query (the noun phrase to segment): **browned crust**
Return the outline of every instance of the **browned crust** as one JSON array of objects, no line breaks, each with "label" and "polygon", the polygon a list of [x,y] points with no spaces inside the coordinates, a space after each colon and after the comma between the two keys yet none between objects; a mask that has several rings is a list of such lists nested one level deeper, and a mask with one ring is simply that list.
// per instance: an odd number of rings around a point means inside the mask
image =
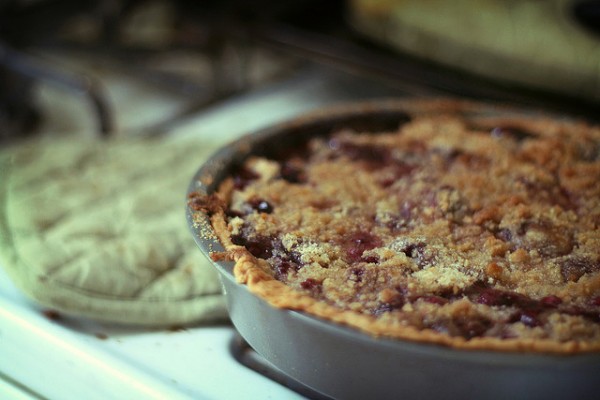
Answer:
[{"label": "browned crust", "polygon": [[564,354],[570,354],[595,351],[600,351],[600,344],[574,341],[559,343],[551,340],[527,339],[474,338],[469,340],[461,337],[451,337],[428,329],[420,330],[409,326],[391,325],[377,320],[370,316],[339,309],[299,292],[276,280],[259,266],[264,260],[257,259],[244,248],[231,243],[222,213],[212,218],[212,223],[218,236],[235,263],[234,270],[234,275],[238,283],[246,285],[251,292],[277,308],[300,311],[328,320],[357,329],[365,333],[378,337],[383,337],[442,345],[461,349],[476,350],[490,350],[520,352],[540,352]]}]

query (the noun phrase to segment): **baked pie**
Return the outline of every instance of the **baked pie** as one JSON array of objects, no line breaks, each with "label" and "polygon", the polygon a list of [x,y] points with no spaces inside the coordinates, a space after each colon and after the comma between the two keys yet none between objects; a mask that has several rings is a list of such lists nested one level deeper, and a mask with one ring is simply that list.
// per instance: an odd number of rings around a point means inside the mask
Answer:
[{"label": "baked pie", "polygon": [[207,216],[226,252],[213,254],[214,259],[235,260],[234,274],[239,282],[274,306],[303,311],[321,318],[350,326],[373,335],[471,349],[573,353],[600,350],[600,128],[583,122],[526,114],[469,114],[460,103],[444,102],[409,106],[397,129],[374,133],[342,126],[326,135],[310,137],[300,146],[248,157],[211,194],[191,193],[189,208]]}]

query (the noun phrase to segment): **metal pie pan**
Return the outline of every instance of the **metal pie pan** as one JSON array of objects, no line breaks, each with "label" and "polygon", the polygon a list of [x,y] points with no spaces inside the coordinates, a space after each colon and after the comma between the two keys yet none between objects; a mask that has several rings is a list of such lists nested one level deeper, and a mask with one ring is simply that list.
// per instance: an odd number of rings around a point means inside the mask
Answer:
[{"label": "metal pie pan", "polygon": [[[536,399],[595,398],[600,392],[600,354],[557,355],[547,354],[461,350],[435,345],[372,337],[359,331],[302,313],[273,307],[250,292],[246,286],[236,282],[232,272],[233,262],[213,262],[219,272],[226,297],[231,320],[244,339],[264,358],[292,378],[326,396],[342,399],[390,398],[415,399],[475,398],[480,399]],[[330,134],[335,129],[347,127],[367,132],[394,129],[406,118],[406,111],[411,111],[411,101],[392,100],[339,106],[303,116],[249,135],[223,148],[202,165],[190,184],[189,192],[213,193],[231,170],[251,154],[267,155],[304,140],[309,136]],[[210,259],[209,253],[224,249],[212,234],[207,235],[206,229],[211,229],[207,216],[187,208],[187,218],[194,237],[201,251]],[[491,116],[514,115],[514,110],[469,103],[461,106],[466,115]]]}]

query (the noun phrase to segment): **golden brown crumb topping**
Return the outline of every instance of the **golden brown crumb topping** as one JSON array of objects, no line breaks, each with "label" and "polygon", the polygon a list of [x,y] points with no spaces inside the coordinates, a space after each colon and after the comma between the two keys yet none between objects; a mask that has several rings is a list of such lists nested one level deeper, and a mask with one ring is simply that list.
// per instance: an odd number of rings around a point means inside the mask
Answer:
[{"label": "golden brown crumb topping", "polygon": [[[220,237],[235,260],[237,277],[275,305],[307,311],[375,334],[475,348],[519,349],[574,352],[600,349],[600,130],[581,123],[569,123],[546,119],[467,119],[452,114],[418,115],[395,131],[374,134],[342,129],[327,137],[310,139],[305,148],[282,159],[252,157],[222,185],[218,195],[191,198],[197,204],[207,204]],[[213,209],[224,200],[220,213]]]}]

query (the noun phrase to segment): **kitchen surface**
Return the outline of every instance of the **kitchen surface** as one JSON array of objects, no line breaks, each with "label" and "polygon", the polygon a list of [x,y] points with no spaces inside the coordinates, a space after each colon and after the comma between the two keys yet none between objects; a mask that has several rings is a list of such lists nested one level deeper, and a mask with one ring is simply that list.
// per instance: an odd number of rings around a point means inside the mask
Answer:
[{"label": "kitchen surface", "polygon": [[[459,43],[460,37],[454,37],[452,43],[436,43],[434,29],[423,33],[406,25],[402,36],[444,47],[444,52],[411,51],[411,41],[390,41],[360,16],[373,15],[380,19],[387,2],[321,2],[297,0],[283,3],[275,2],[98,1],[82,3],[66,0],[7,1],[0,6],[0,148],[6,161],[18,147],[37,140],[44,144],[59,140],[115,141],[134,138],[194,143],[200,150],[196,166],[221,146],[241,136],[306,113],[349,102],[401,97],[457,97],[488,100],[539,109],[575,118],[597,121],[600,95],[592,88],[581,95],[561,86],[483,73],[481,68],[498,59],[482,52],[482,60],[473,71],[450,55],[452,47],[467,57],[476,57],[479,49]],[[52,307],[51,296],[41,304],[24,293],[41,285],[15,279],[21,272],[1,264],[0,268],[0,322],[0,399],[278,399],[327,398],[282,374],[250,349],[227,319],[223,299],[204,320],[186,317],[185,323],[126,324],[126,314],[114,319],[86,316],[84,306],[72,305],[73,314]],[[552,2],[552,11],[536,11],[530,7],[514,23],[527,23],[526,15],[536,20],[547,13],[559,19],[572,11],[584,25],[586,40],[596,41],[597,7]],[[598,74],[597,46],[586,62],[586,75]],[[179,194],[181,221],[185,222],[184,204],[187,187],[183,184]],[[414,22],[422,12],[407,4]],[[186,183],[193,177],[194,169],[180,178]],[[460,6],[475,8],[471,2],[460,2]],[[580,73],[570,71],[570,82]],[[202,268],[211,268],[205,259]]]}]

